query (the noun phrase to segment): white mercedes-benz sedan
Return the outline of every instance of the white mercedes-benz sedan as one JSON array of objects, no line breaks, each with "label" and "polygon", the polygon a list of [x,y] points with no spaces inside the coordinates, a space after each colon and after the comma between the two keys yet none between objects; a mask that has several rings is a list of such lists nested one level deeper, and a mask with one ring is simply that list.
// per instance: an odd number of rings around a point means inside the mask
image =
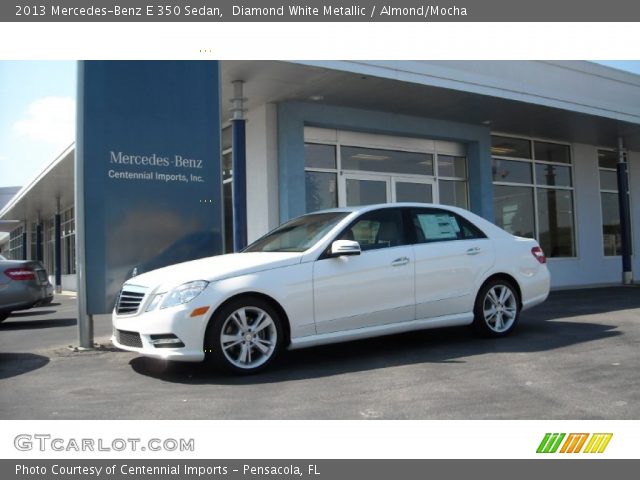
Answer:
[{"label": "white mercedes-benz sedan", "polygon": [[113,344],[119,348],[162,359],[184,361],[211,360],[216,366],[238,373],[253,373],[266,367],[280,351],[428,328],[469,325],[482,335],[496,337],[507,335],[517,325],[520,312],[544,301],[549,294],[550,278],[543,252],[535,240],[513,236],[475,214],[459,208],[440,205],[403,203],[325,210],[295,218],[262,237],[240,253],[211,257],[169,266],[133,277],[124,284],[113,311]]}]

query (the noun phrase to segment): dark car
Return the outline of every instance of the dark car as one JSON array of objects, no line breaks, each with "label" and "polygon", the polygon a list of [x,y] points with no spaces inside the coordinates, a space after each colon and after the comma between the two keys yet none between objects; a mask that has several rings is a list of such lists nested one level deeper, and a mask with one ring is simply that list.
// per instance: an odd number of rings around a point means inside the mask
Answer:
[{"label": "dark car", "polygon": [[10,260],[0,259],[0,322],[6,319],[13,311],[26,309],[49,304],[53,299],[53,288],[48,279],[47,271],[40,262],[27,260]]}]

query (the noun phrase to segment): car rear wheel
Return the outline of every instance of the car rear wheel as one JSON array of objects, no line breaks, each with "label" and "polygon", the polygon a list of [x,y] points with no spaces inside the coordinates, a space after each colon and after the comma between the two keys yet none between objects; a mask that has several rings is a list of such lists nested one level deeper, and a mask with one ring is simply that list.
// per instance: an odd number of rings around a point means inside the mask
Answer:
[{"label": "car rear wheel", "polygon": [[277,312],[269,303],[258,297],[243,297],[229,303],[217,312],[208,328],[205,344],[205,353],[215,366],[232,373],[249,374],[255,373],[267,367],[273,360],[281,348],[283,341],[283,333],[281,320]]},{"label": "car rear wheel", "polygon": [[476,299],[474,311],[474,320],[473,325],[476,331],[484,336],[493,337],[500,337],[509,334],[515,327],[519,319],[520,305],[518,294],[512,283],[507,280],[501,279],[495,279],[485,284],[480,290]]}]

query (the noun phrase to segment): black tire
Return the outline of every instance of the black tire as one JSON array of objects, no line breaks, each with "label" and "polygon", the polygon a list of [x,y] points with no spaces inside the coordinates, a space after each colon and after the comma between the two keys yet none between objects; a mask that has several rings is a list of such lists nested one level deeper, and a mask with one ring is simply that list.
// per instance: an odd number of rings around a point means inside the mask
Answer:
[{"label": "black tire", "polygon": [[53,296],[51,297],[49,297],[42,301],[39,306],[47,306],[51,304],[54,298]]},{"label": "black tire", "polygon": [[11,312],[9,311],[2,311],[4,312],[0,312],[0,322],[4,321],[5,320],[10,316]]},{"label": "black tire", "polygon": [[518,323],[520,314],[520,299],[517,290],[512,282],[506,279],[497,278],[489,281],[484,284],[478,293],[474,307],[474,320],[472,325],[475,331],[480,335],[486,337],[502,337],[508,335],[514,330]]},{"label": "black tire", "polygon": [[[218,369],[227,372],[244,375],[253,374],[263,370],[271,364],[282,348],[284,341],[284,331],[279,313],[268,301],[256,296],[243,296],[231,301],[218,310],[210,321],[205,336],[204,348],[206,359]],[[244,312],[245,324],[247,328],[243,328],[242,313]]]}]

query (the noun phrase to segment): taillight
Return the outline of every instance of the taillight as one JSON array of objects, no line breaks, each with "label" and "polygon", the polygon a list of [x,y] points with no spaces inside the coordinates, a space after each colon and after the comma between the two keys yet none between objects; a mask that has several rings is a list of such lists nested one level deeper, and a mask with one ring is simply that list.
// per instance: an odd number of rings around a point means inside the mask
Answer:
[{"label": "taillight", "polygon": [[4,272],[10,279],[18,281],[35,280],[36,276],[34,271],[24,268],[10,268]]},{"label": "taillight", "polygon": [[531,248],[531,252],[533,256],[537,259],[540,264],[545,264],[546,262],[546,257],[542,249],[538,246]]}]

